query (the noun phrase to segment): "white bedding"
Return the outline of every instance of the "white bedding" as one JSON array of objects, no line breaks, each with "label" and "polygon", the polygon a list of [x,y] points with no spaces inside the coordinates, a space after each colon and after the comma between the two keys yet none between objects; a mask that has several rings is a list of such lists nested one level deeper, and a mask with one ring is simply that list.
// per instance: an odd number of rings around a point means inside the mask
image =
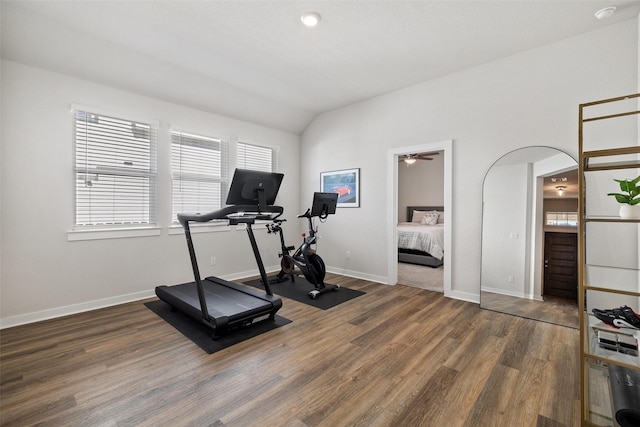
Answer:
[{"label": "white bedding", "polygon": [[417,250],[426,252],[438,260],[442,260],[444,253],[444,224],[428,225],[417,224],[417,223],[402,222],[398,224],[398,248]]}]

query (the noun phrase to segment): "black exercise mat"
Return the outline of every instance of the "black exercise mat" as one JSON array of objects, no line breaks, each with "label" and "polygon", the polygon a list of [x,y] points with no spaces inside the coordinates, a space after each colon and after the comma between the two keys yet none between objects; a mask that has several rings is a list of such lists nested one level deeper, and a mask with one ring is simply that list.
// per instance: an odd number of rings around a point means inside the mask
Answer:
[{"label": "black exercise mat", "polygon": [[212,330],[194,319],[179,311],[172,311],[170,305],[161,300],[156,300],[144,304],[152,311],[196,344],[206,352],[210,354],[226,348],[281,326],[291,323],[291,321],[283,317],[276,315],[274,320],[266,320],[259,322],[247,327],[232,331],[228,335],[224,335],[217,340],[213,340],[212,335]]},{"label": "black exercise mat", "polygon": [[[270,283],[271,289],[274,294],[300,302],[325,310],[357,297],[364,294],[364,292],[341,287],[337,290],[325,292],[319,295],[313,300],[307,293],[315,289],[314,286],[302,277],[297,276],[294,283],[289,278],[287,281],[279,283]],[[250,286],[262,289],[264,288],[260,279],[243,282]]]},{"label": "black exercise mat", "polygon": [[640,372],[612,364],[608,364],[608,368],[612,403],[614,408],[616,420],[621,427],[636,427],[640,425]]}]

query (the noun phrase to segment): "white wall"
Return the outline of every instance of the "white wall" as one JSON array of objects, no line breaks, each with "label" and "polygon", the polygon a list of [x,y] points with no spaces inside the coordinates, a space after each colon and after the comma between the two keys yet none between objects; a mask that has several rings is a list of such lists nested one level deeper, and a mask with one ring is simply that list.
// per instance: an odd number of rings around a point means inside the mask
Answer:
[{"label": "white wall", "polygon": [[526,256],[527,242],[528,215],[530,194],[528,193],[531,170],[530,164],[522,163],[520,164],[494,165],[487,174],[484,181],[483,203],[482,242],[482,289],[486,291],[519,297],[525,297],[526,277],[528,261]]},{"label": "white wall", "polygon": [[[3,200],[2,193],[3,195],[2,186],[3,177],[2,166],[2,155],[3,149],[2,138],[3,121],[2,119],[3,115],[1,106],[3,97],[2,80],[2,68],[0,65],[0,223],[2,225]],[[2,277],[3,253],[1,242],[4,240],[2,234],[3,227],[0,225],[0,296],[1,296],[2,281]],[[1,305],[0,306],[0,319],[2,315]]]},{"label": "white wall", "polygon": [[[4,327],[151,296],[156,285],[178,283],[193,280],[184,234],[169,234],[171,202],[170,191],[170,126],[205,135],[229,139],[232,144],[239,139],[280,148],[280,169],[285,175],[278,200],[290,217],[299,211],[299,136],[191,109],[3,60],[1,71],[2,111],[1,205],[2,261],[0,289],[1,323]],[[70,107],[72,102],[119,114],[123,117],[146,118],[159,121],[159,217],[161,232],[160,236],[69,242],[66,236],[73,222],[72,121]],[[224,232],[196,234],[194,238],[203,276],[215,275],[229,278],[258,273],[245,231],[226,227]],[[263,226],[257,235],[265,264],[273,270],[279,265],[277,237],[266,234]],[[211,255],[218,259],[215,267],[208,265]],[[298,229],[292,223],[290,235]]]},{"label": "white wall", "polygon": [[[71,102],[160,121],[161,164],[168,165],[168,130],[170,125],[234,140],[239,137],[280,147],[285,178],[279,201],[291,217],[319,186],[320,171],[361,167],[361,208],[340,210],[321,229],[320,252],[329,268],[384,282],[388,279],[387,247],[396,243],[387,241],[388,149],[454,139],[453,242],[451,252],[454,297],[477,301],[479,290],[482,178],[493,162],[505,153],[522,146],[541,145],[556,147],[575,156],[577,149],[577,104],[634,92],[638,89],[638,23],[636,19],[401,90],[321,115],[304,132],[300,150],[297,136],[5,61],[0,69],[1,114],[0,215],[1,228],[0,303],[1,326],[8,326],[148,296],[157,284],[170,284],[191,279],[183,235],[169,235],[164,223],[161,236],[155,237],[67,242],[72,219]],[[206,260],[216,255],[219,264],[214,268],[203,262],[203,273],[234,278],[256,270],[244,232],[231,231],[196,236],[206,249],[198,253]],[[273,236],[258,235],[266,265],[277,266],[277,242]],[[159,196],[161,211],[169,208],[170,198],[166,189]],[[160,184],[169,182],[167,174],[159,176]],[[292,221],[286,225],[294,230],[300,227]]]},{"label": "white wall", "polygon": [[[396,244],[388,241],[386,226],[389,222],[381,205],[386,199],[390,184],[387,179],[386,158],[389,148],[453,139],[453,248],[447,248],[453,267],[452,288],[454,296],[478,302],[479,293],[482,179],[494,161],[507,152],[520,147],[535,145],[556,147],[577,158],[577,104],[635,92],[638,86],[638,22],[634,19],[599,30],[388,94],[318,116],[302,135],[302,193],[317,190],[320,171],[360,167],[362,180],[361,207],[357,209],[340,209],[324,229],[323,258],[329,267],[358,276],[377,278],[386,283],[387,274],[386,246]],[[344,254],[348,248],[352,254],[349,260]]]}]

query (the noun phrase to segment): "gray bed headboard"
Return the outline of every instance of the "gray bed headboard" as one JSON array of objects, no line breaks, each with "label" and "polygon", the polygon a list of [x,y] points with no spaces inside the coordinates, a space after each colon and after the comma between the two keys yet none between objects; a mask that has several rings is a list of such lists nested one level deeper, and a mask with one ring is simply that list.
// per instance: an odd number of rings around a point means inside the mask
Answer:
[{"label": "gray bed headboard", "polygon": [[444,206],[407,206],[406,215],[406,220],[407,222],[411,222],[412,218],[412,214],[414,210],[423,211],[440,211],[444,212]]}]

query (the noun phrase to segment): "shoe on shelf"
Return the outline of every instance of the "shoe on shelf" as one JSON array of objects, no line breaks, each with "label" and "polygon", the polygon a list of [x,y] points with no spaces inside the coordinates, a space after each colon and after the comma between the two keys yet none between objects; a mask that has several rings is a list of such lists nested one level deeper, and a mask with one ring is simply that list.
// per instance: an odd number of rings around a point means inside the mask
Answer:
[{"label": "shoe on shelf", "polygon": [[611,309],[592,309],[594,316],[603,322],[617,328],[625,327],[624,328],[640,329],[640,316],[627,306],[620,306],[622,307]]}]

